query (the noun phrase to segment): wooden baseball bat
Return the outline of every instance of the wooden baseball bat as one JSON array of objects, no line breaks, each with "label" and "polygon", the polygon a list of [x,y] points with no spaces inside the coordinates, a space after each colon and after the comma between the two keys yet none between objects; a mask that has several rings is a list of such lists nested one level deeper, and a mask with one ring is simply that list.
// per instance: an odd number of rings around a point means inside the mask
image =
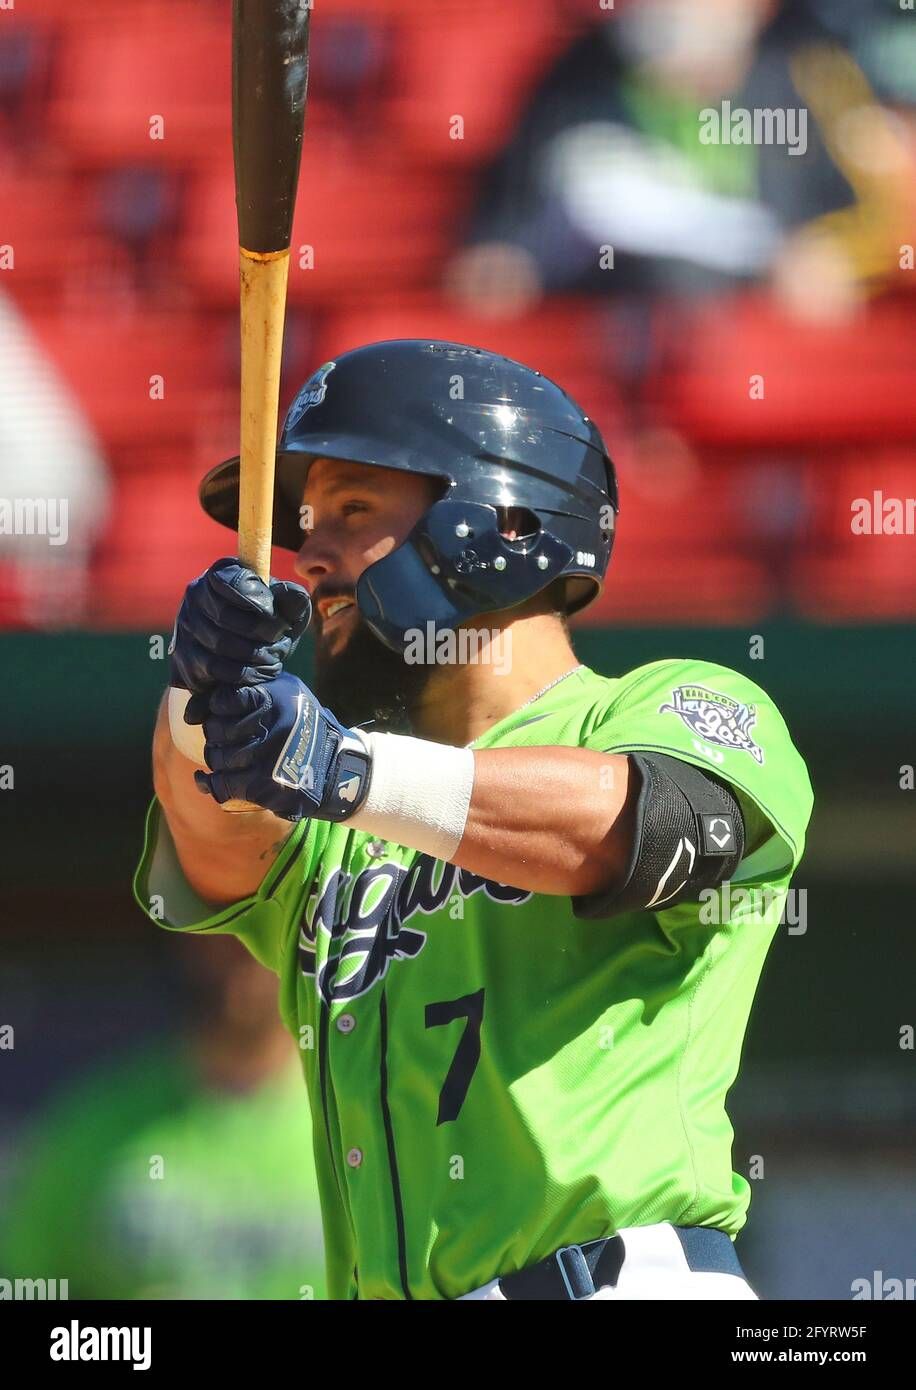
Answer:
[{"label": "wooden baseball bat", "polygon": [[[241,562],[269,582],[281,362],[292,226],[300,164],[307,89],[311,0],[233,0],[232,126],[240,263],[241,391],[238,552]],[[241,799],[223,803],[223,810],[238,812],[259,809]]]},{"label": "wooden baseball bat", "polygon": [[[301,155],[307,86],[310,0],[233,0],[232,123],[240,267],[241,384],[238,552],[241,562],[269,582],[281,358],[292,225]],[[183,716],[190,694],[175,688],[169,692],[169,721],[179,748],[203,765],[204,732],[197,726],[185,726]],[[236,798],[223,804],[224,811],[255,811],[259,807]]]},{"label": "wooden baseball bat", "polygon": [[240,255],[241,370],[240,481],[238,544],[240,560],[267,582],[269,578],[281,357],[292,225],[300,163],[307,89],[310,0],[233,0],[233,144]]}]

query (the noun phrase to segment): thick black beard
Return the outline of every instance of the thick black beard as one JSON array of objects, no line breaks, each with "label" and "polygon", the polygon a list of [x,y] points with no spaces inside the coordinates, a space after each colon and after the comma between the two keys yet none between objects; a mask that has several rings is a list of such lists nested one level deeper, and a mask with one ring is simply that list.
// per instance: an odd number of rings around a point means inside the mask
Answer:
[{"label": "thick black beard", "polygon": [[371,723],[372,728],[399,733],[411,733],[410,710],[414,708],[433,670],[432,665],[408,664],[401,655],[383,644],[361,618],[344,649],[334,656],[324,654],[321,645],[317,644],[315,668],[315,692],[321,702],[344,724],[350,727]]}]

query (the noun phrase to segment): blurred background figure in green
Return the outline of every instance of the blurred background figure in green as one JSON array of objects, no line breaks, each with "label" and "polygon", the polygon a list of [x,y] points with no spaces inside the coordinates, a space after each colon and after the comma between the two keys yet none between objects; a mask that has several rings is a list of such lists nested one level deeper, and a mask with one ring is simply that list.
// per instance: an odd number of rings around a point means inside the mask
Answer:
[{"label": "blurred background figure in green", "polygon": [[276,979],[231,938],[189,942],[183,953],[191,980],[189,1022],[176,1036],[144,1045],[115,1062],[106,1062],[53,1095],[19,1142],[0,1243],[0,1268],[10,1276],[67,1280],[70,1299],[323,1299],[324,1261],[307,1102],[295,1045],[276,1014]]}]

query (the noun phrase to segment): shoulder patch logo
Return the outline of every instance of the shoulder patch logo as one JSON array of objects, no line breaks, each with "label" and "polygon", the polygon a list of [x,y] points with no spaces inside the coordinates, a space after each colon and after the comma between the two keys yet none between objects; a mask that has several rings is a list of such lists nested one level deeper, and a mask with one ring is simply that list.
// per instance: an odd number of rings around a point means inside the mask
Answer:
[{"label": "shoulder patch logo", "polygon": [[285,432],[292,429],[309,409],[322,403],[327,393],[328,385],[327,378],[336,366],[336,361],[329,361],[322,365],[303,386],[291,405],[287,415],[284,427]]},{"label": "shoulder patch logo", "polygon": [[659,706],[659,713],[671,712],[678,715],[693,733],[708,743],[731,749],[748,752],[760,766],[765,762],[764,751],[754,742],[750,732],[756,721],[756,706],[743,704],[724,694],[699,686],[684,686],[674,688],[670,702]]}]

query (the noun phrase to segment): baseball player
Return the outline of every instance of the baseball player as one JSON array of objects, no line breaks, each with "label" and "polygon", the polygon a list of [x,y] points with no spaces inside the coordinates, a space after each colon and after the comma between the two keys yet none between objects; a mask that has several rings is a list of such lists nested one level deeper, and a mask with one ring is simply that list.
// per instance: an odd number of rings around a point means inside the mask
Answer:
[{"label": "baseball player", "polygon": [[[217,562],[187,588],[172,641],[172,683],[192,693],[182,720],[161,710],[154,742],[155,797],[135,889],[141,906],[170,930],[234,934],[279,978],[281,1015],[300,1046],[312,1119],[332,1299],[754,1299],[733,1248],[749,1204],[749,1183],[733,1170],[725,1097],[736,1076],[751,1000],[802,849],[813,798],[805,767],[772,700],[747,677],[709,662],[668,658],[607,679],[576,661],[565,619],[597,596],[611,555],[618,509],[616,473],[595,425],[559,386],[513,360],[457,344],[401,339],[361,347],[323,365],[293,400],[278,449],[274,538],[294,552],[302,585],[262,581],[231,558]],[[238,460],[229,460],[203,479],[203,508],[230,527],[238,520]],[[282,668],[312,617],[315,634],[315,690]],[[253,807],[239,815],[220,809],[233,798]]]}]

